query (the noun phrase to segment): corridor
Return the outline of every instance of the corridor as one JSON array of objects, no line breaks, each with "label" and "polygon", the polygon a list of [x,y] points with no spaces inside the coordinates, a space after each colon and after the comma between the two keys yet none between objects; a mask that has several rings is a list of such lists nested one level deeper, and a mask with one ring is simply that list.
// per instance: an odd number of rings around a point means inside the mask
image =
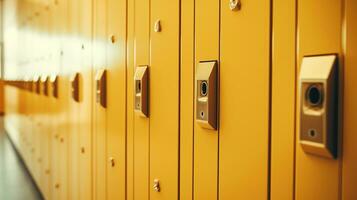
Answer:
[{"label": "corridor", "polygon": [[22,162],[17,155],[12,145],[4,131],[1,124],[0,137],[0,200],[38,200],[42,199],[42,198],[35,185]]}]

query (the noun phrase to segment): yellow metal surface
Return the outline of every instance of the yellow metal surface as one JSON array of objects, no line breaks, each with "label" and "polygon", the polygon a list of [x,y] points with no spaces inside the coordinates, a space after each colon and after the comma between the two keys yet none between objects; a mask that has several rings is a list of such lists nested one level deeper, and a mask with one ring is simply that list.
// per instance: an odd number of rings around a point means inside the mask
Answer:
[{"label": "yellow metal surface", "polygon": [[266,199],[268,193],[269,131],[269,125],[270,65],[270,2],[261,0],[261,1],[249,1],[243,3],[240,11],[231,11],[227,5],[222,3],[221,8],[221,45],[220,60],[221,64],[220,69],[220,127],[219,150],[219,199]]},{"label": "yellow metal surface", "polygon": [[82,75],[82,82],[80,90],[82,95],[81,101],[79,104],[79,125],[78,123],[79,145],[77,150],[80,154],[79,159],[79,185],[78,193],[79,193],[78,199],[85,200],[93,198],[93,189],[92,185],[93,181],[93,166],[92,129],[92,106],[93,100],[92,96],[93,92],[92,55],[92,41],[91,43],[93,23],[92,22],[92,16],[93,1],[81,0],[78,8],[79,16],[79,20],[81,23],[79,31],[79,47],[81,52],[80,55],[80,70]]},{"label": "yellow metal surface", "polygon": [[[218,194],[218,138],[218,131],[205,129],[198,124],[194,122],[194,159],[193,164],[194,168],[193,173],[193,198],[201,200],[201,199],[210,200],[216,199]],[[213,61],[219,59],[219,8],[220,6],[218,1],[210,0],[195,0],[195,59],[194,61],[196,69],[199,62],[204,61]],[[220,63],[218,61],[218,68],[220,67]],[[197,116],[195,112],[193,116]]]},{"label": "yellow metal surface", "polygon": [[[303,56],[333,53],[341,53],[341,43],[342,33],[341,35],[342,19],[342,1],[338,0],[319,1],[298,0],[298,40],[297,63],[297,71],[300,71],[300,67]],[[296,143],[296,183],[295,199],[299,200],[302,199],[306,200],[319,199],[339,199],[340,192],[339,185],[340,181],[341,153],[341,148],[338,149],[339,154],[337,160],[323,158],[307,154],[303,151],[301,146]],[[297,112],[299,109],[299,102],[297,102]],[[316,10],[319,10],[319,14],[316,16]],[[299,142],[298,133],[296,141]],[[297,124],[299,124],[299,120],[297,117]],[[299,132],[299,128],[297,128],[297,133]]]},{"label": "yellow metal surface", "polygon": [[126,74],[127,86],[126,91],[127,89],[126,102],[126,132],[127,136],[126,143],[126,160],[127,164],[126,167],[126,198],[132,200],[134,199],[134,128],[133,124],[134,120],[134,112],[130,110],[134,108],[134,99],[129,93],[134,91],[134,84],[129,84],[133,82],[134,74],[134,41],[134,1],[128,1],[127,4],[127,49],[126,62],[127,66]]},{"label": "yellow metal surface", "polygon": [[[150,91],[149,99],[150,140],[150,177],[149,181],[150,195],[150,199],[174,199],[178,197],[178,187],[179,135],[179,44],[179,1],[151,0],[150,35],[150,52],[149,87]],[[158,179],[160,184],[160,192],[155,191],[152,187],[155,179]],[[161,21],[161,32],[155,31],[154,26],[158,19]],[[163,50],[165,50],[165,56],[161,55]],[[163,6],[167,9],[162,9]]]},{"label": "yellow metal surface", "polygon": [[195,72],[194,52],[194,1],[188,0],[181,0],[181,46],[180,85],[180,178],[180,192],[179,190],[181,200],[189,200],[193,199],[193,135],[194,119],[193,115],[194,103],[194,70]]},{"label": "yellow metal surface", "polygon": [[[97,89],[97,81],[93,80],[92,85],[93,95],[93,136],[94,164],[93,168],[94,172],[93,179],[93,199],[107,199],[107,168],[109,161],[107,155],[107,110],[100,103],[96,101],[96,96],[94,93]],[[94,34],[93,43],[93,79],[95,79],[107,66],[107,52],[106,48],[107,34],[107,1],[97,0],[94,3],[93,13],[94,17],[94,26],[93,30]]]},{"label": "yellow metal surface", "polygon": [[126,175],[125,177],[126,169],[126,116],[125,112],[126,108],[126,52],[126,9],[126,0],[107,0],[107,34],[107,84],[107,159],[114,158],[114,165],[108,162],[107,163],[107,199],[125,199],[126,195],[125,187]]},{"label": "yellow metal surface", "polygon": [[[149,184],[149,135],[150,137],[149,128],[149,118],[144,118],[134,113],[133,126],[133,199],[138,200],[149,200],[149,191],[151,188]],[[136,66],[149,65],[150,63],[150,37],[150,6],[149,1],[143,0],[135,0],[134,5],[134,39],[134,66],[130,68],[130,71],[135,71]],[[134,85],[134,79],[133,81],[134,74],[132,73],[130,77],[128,75],[128,85]],[[132,90],[128,90],[127,94],[133,99],[134,87]],[[134,106],[128,108],[128,112],[134,112]],[[149,96],[151,95],[149,88]],[[149,70],[150,72],[150,65]]]},{"label": "yellow metal surface", "polygon": [[357,7],[357,2],[352,0],[345,0],[345,6],[344,10],[345,16],[344,21],[343,34],[343,49],[345,54],[344,61],[344,100],[343,105],[344,109],[343,122],[343,152],[342,175],[342,181],[340,186],[342,189],[342,199],[357,199],[356,184],[357,186],[357,172],[356,145],[357,139],[356,130],[357,106],[356,102],[357,102],[356,86],[357,82],[356,78],[357,70],[356,66],[357,62],[357,22],[356,24],[357,15],[356,11]]},{"label": "yellow metal surface", "polygon": [[79,26],[80,22],[78,13],[80,5],[78,0],[73,1],[69,0],[71,1],[67,1],[67,9],[66,24],[68,36],[71,42],[64,43],[64,60],[66,72],[66,75],[70,77],[70,86],[71,98],[67,98],[69,104],[68,115],[69,119],[68,124],[68,129],[69,161],[68,190],[68,199],[79,199],[79,188],[80,184],[79,179],[79,170],[80,172],[79,163],[80,150],[79,141],[79,115],[80,111],[79,104],[82,99],[82,84],[83,84],[81,71],[80,60],[80,55],[81,47],[78,40],[79,34]]},{"label": "yellow metal surface", "polygon": [[272,14],[273,19],[272,52],[272,100],[271,105],[272,109],[271,118],[271,162],[270,199],[294,199],[294,183],[295,125],[295,80],[296,74],[295,70],[296,42],[296,0],[274,0]]}]

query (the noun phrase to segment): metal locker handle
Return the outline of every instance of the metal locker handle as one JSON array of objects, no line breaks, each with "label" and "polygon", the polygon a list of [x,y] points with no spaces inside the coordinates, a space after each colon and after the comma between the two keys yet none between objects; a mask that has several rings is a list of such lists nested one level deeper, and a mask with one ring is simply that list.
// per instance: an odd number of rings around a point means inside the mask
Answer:
[{"label": "metal locker handle", "polygon": [[96,83],[96,102],[99,103],[102,107],[106,108],[107,106],[107,72],[105,69],[101,69],[99,70],[98,70],[95,77]]},{"label": "metal locker handle", "polygon": [[196,72],[196,96],[196,122],[203,128],[216,130],[217,128],[217,69],[217,61],[206,61],[204,62],[200,62],[197,67]]},{"label": "metal locker handle", "polygon": [[81,101],[80,100],[80,90],[81,74],[77,72],[71,77],[72,94],[72,98],[77,102]]},{"label": "metal locker handle", "polygon": [[302,61],[299,80],[300,110],[300,133],[299,142],[306,153],[317,155],[330,158],[336,158],[337,154],[338,117],[338,68],[337,55],[333,54],[331,55],[305,56]]},{"label": "metal locker handle", "polygon": [[140,115],[144,117],[148,117],[149,115],[148,102],[148,83],[149,73],[148,66],[138,66],[136,69],[134,77],[134,110]]}]

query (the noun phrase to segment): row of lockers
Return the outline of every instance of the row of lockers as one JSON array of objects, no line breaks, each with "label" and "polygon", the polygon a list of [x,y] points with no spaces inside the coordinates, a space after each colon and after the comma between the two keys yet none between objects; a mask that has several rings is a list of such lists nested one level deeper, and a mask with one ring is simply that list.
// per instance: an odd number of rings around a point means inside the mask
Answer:
[{"label": "row of lockers", "polygon": [[[36,0],[19,1],[3,0],[5,94],[5,128],[19,152],[45,199],[134,199],[138,200],[159,199],[205,200],[216,199],[357,199],[355,188],[357,184],[357,159],[354,154],[356,138],[353,123],[356,118],[357,96],[354,91],[357,73],[353,65],[357,63],[357,32],[356,15],[357,3],[352,0],[258,0],[254,1],[238,0],[149,0]],[[314,155],[314,151],[303,149],[300,133],[300,72],[304,57],[327,55],[333,55],[339,81],[338,108],[340,112],[333,121],[338,126],[336,148],[330,156]],[[310,103],[319,103],[319,98],[314,94]]]}]

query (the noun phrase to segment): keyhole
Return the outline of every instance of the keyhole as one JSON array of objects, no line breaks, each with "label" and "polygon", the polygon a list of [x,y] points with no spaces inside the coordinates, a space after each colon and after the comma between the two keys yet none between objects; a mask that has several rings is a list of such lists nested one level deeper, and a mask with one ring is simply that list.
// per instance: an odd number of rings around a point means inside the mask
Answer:
[{"label": "keyhole", "polygon": [[200,114],[201,118],[204,119],[204,115],[205,115],[203,111],[201,111]]},{"label": "keyhole", "polygon": [[316,135],[316,131],[314,129],[310,129],[308,133],[310,137],[315,137]]},{"label": "keyhole", "polygon": [[201,96],[207,96],[207,94],[208,86],[207,81],[202,81],[200,87],[201,89],[200,90]]},{"label": "keyhole", "polygon": [[141,82],[139,81],[137,85],[137,88],[138,92],[141,92]]},{"label": "keyhole", "polygon": [[313,85],[308,88],[306,96],[307,96],[307,99],[310,105],[315,106],[317,106],[321,104],[322,102],[322,93],[321,89],[320,89],[315,85]]}]

